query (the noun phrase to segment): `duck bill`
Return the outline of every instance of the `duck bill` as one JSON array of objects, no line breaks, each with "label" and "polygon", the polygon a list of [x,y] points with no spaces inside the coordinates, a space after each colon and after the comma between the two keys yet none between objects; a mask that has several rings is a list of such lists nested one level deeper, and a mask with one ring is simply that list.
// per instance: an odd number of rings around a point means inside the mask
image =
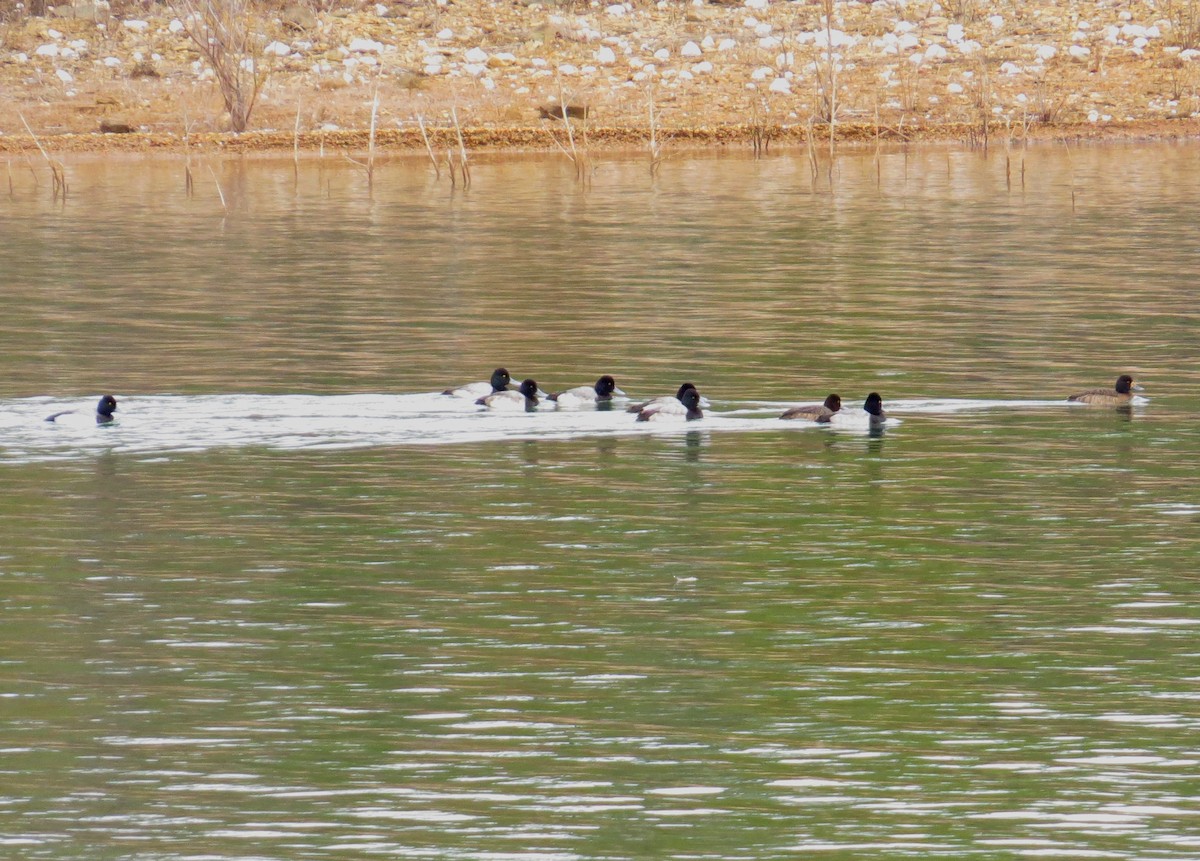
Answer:
[{"label": "duck bill", "polygon": [[626,393],[622,390],[618,388],[614,388],[612,392],[612,396],[619,397],[628,397]]},{"label": "duck bill", "polygon": [[1138,392],[1144,391],[1144,387],[1141,384],[1135,383],[1131,386],[1131,391]]}]

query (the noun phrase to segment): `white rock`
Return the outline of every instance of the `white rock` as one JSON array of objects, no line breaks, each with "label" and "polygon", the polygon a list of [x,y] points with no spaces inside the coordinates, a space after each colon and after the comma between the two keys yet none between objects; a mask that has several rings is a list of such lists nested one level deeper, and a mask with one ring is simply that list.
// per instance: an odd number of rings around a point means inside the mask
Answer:
[{"label": "white rock", "polygon": [[109,68],[117,68],[122,65],[122,61],[118,58],[110,56],[103,59],[102,64]]},{"label": "white rock", "polygon": [[496,85],[493,79],[489,78],[483,78],[481,81],[482,86],[487,90],[491,91],[494,90]]},{"label": "white rock", "polygon": [[35,49],[34,54],[35,56],[58,57],[60,53],[59,47],[54,44],[48,43],[42,45]]},{"label": "white rock", "polygon": [[150,28],[150,24],[146,21],[138,19],[127,19],[122,22],[124,27],[134,32],[145,32]]},{"label": "white rock", "polygon": [[51,38],[57,40],[62,38],[63,34],[55,29],[51,28],[47,30],[47,35]]},{"label": "white rock", "polygon": [[768,8],[769,4],[769,0],[744,0],[744,6],[747,8],[757,10],[764,10]]},{"label": "white rock", "polygon": [[23,52],[18,52],[14,57],[17,63],[27,63],[29,60],[29,56]]},{"label": "white rock", "polygon": [[959,43],[964,37],[964,33],[965,33],[963,25],[955,23],[956,24],[950,24],[947,29],[947,39],[952,43]]},{"label": "white rock", "polygon": [[1071,45],[1067,50],[1068,54],[1075,59],[1081,59],[1087,57],[1091,54],[1090,48],[1078,45]]},{"label": "white rock", "polygon": [[955,82],[947,84],[947,92],[954,94],[960,94],[964,92],[964,88],[962,85]]},{"label": "white rock", "polygon": [[775,71],[769,67],[764,66],[755,69],[751,74],[751,79],[754,81],[760,81],[765,80],[775,74]]},{"label": "white rock", "polygon": [[69,72],[62,69],[57,69],[56,72],[57,77],[64,83],[70,83],[74,81],[74,79]]},{"label": "white rock", "polygon": [[77,39],[69,42],[68,46],[74,50],[84,54],[88,49],[88,43],[82,39]]},{"label": "white rock", "polygon": [[423,68],[424,74],[431,76],[441,75],[443,71],[443,66],[440,64],[426,64]]},{"label": "white rock", "polygon": [[716,43],[711,35],[706,35],[699,45],[705,51],[710,51],[715,47]]},{"label": "white rock", "polygon": [[623,4],[613,4],[606,7],[605,10],[606,14],[615,17],[624,16],[628,11]]},{"label": "white rock", "polygon": [[680,56],[687,58],[694,58],[702,56],[703,52],[699,45],[698,45],[693,41],[688,41],[680,50]]},{"label": "white rock", "polygon": [[712,73],[714,67],[712,63],[708,61],[702,61],[691,66],[691,72],[698,74]]},{"label": "white rock", "polygon": [[992,15],[987,18],[988,23],[990,24],[992,28],[997,30],[1004,26],[1004,18],[999,15]]},{"label": "white rock", "polygon": [[759,23],[753,28],[755,35],[761,38],[769,36],[773,31],[773,27],[770,23]]},{"label": "white rock", "polygon": [[63,47],[60,52],[60,57],[69,60],[78,59],[80,55],[77,51],[69,47]]},{"label": "white rock", "polygon": [[1022,71],[1021,67],[1011,62],[1004,62],[1000,67],[1000,73],[1008,75],[1016,75],[1021,73]]},{"label": "white rock", "polygon": [[454,32],[449,28],[444,28],[436,34],[435,38],[441,41],[451,41],[454,37]]},{"label": "white rock", "polygon": [[383,48],[382,43],[366,38],[358,37],[351,40],[347,47],[348,50],[353,53],[379,53]]},{"label": "white rock", "polygon": [[168,24],[168,31],[174,34],[177,34],[181,32],[185,29],[185,25],[177,17]]},{"label": "white rock", "polygon": [[667,61],[670,57],[670,53],[668,49],[664,48],[657,49],[653,55],[655,59],[661,62]]},{"label": "white rock", "polygon": [[579,70],[575,65],[567,63],[559,65],[557,69],[560,74],[568,76],[572,76],[578,74]]},{"label": "white rock", "polygon": [[375,14],[380,17],[383,17],[387,15],[389,10],[387,6],[382,4],[376,4],[374,8]]},{"label": "white rock", "polygon": [[759,38],[758,43],[759,47],[765,50],[772,50],[781,46],[782,42],[780,38],[773,36],[769,36],[764,38]]},{"label": "white rock", "polygon": [[272,54],[279,57],[287,57],[291,52],[291,47],[284,43],[277,41],[273,41],[264,47],[264,53],[268,54]]},{"label": "white rock", "polygon": [[690,71],[684,70],[678,71],[678,80],[692,80],[693,76]]},{"label": "white rock", "polygon": [[898,37],[896,41],[896,46],[898,50],[906,51],[917,47],[920,43],[918,37],[910,33],[906,33]]},{"label": "white rock", "polygon": [[487,67],[485,64],[479,63],[468,63],[463,65],[463,71],[472,77],[479,77],[486,71]]},{"label": "white rock", "polygon": [[924,53],[924,59],[927,61],[938,61],[946,58],[948,54],[947,50],[942,46],[938,44],[931,44],[926,49]]},{"label": "white rock", "polygon": [[532,58],[530,61],[531,65],[537,68],[544,68],[548,66],[548,61],[543,58]]},{"label": "white rock", "polygon": [[489,57],[488,53],[479,47],[475,47],[466,51],[464,55],[466,62],[473,64],[485,64]]},{"label": "white rock", "polygon": [[1088,112],[1087,118],[1089,122],[1096,123],[1100,117],[1100,113],[1094,109]]},{"label": "white rock", "polygon": [[965,56],[968,56],[980,50],[981,46],[979,42],[972,40],[965,40],[957,45],[958,50]]},{"label": "white rock", "polygon": [[1141,36],[1133,39],[1133,46],[1140,49],[1144,48],[1149,44],[1149,40],[1145,36]]},{"label": "white rock", "polygon": [[616,55],[612,48],[607,46],[603,46],[594,53],[596,61],[602,65],[613,65],[616,61]]},{"label": "white rock", "polygon": [[1051,59],[1057,54],[1057,50],[1055,46],[1051,45],[1041,45],[1036,48],[1035,54],[1038,60],[1043,61]]},{"label": "white rock", "polygon": [[717,50],[722,52],[731,50],[736,48],[737,44],[735,40],[731,38],[725,38],[717,45]]},{"label": "white rock", "polygon": [[774,79],[769,86],[769,91],[774,93],[787,94],[791,94],[790,82],[785,78],[780,77]]},{"label": "white rock", "polygon": [[1186,49],[1181,51],[1178,56],[1185,61],[1192,61],[1199,57],[1200,57],[1200,50],[1194,49]]}]

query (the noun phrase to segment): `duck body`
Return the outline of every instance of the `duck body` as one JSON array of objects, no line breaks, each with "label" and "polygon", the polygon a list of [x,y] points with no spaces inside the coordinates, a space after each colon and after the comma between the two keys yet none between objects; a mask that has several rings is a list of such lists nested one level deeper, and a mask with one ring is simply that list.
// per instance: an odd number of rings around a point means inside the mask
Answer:
[{"label": "duck body", "polygon": [[883,408],[881,396],[875,392],[871,392],[866,399],[862,410],[854,410],[850,411],[840,410],[816,419],[818,423],[827,424],[833,427],[856,428],[867,428],[874,429],[883,427],[887,420],[887,415]]},{"label": "duck body", "polygon": [[1093,389],[1077,393],[1068,397],[1068,402],[1074,402],[1095,405],[1117,406],[1129,404],[1133,399],[1135,391],[1142,391],[1143,387],[1135,383],[1134,379],[1129,375],[1120,375],[1112,389]]},{"label": "duck body", "polygon": [[836,394],[830,393],[821,405],[795,407],[784,412],[779,418],[787,420],[799,420],[815,422],[826,421],[841,409],[841,398]]},{"label": "duck body", "polygon": [[662,399],[667,401],[660,405],[650,402],[637,415],[636,421],[640,422],[659,421],[691,421],[703,418],[703,413],[700,407],[701,397],[698,391],[694,387],[684,391],[679,399]]},{"label": "duck body", "polygon": [[478,398],[475,403],[493,410],[523,410],[527,412],[535,411],[539,402],[537,383],[531,379],[525,379],[516,390],[503,390]]},{"label": "duck body", "polygon": [[[95,413],[95,423],[99,425],[110,424],[115,420],[113,414],[117,409],[117,401],[113,395],[104,395],[98,401]],[[59,418],[65,416],[76,415],[74,409],[55,413],[46,417],[45,422],[57,423]]]},{"label": "duck body", "polygon": [[592,406],[611,401],[615,397],[624,397],[625,393],[616,386],[614,378],[610,375],[602,375],[593,386],[580,386],[561,392],[549,395],[549,400],[556,402],[558,406],[566,408]]},{"label": "duck body", "polygon": [[[696,390],[695,384],[685,381],[674,396],[661,396],[644,402],[628,405],[627,412],[638,413],[648,409],[659,410],[676,411],[684,415],[688,409],[682,405],[682,398],[687,389]],[[707,408],[712,405],[701,395],[698,407]]]},{"label": "duck body", "polygon": [[490,380],[486,382],[476,382],[443,391],[442,395],[464,398],[478,399],[494,393],[509,390],[511,383],[511,376],[505,368],[497,368],[493,373]]}]

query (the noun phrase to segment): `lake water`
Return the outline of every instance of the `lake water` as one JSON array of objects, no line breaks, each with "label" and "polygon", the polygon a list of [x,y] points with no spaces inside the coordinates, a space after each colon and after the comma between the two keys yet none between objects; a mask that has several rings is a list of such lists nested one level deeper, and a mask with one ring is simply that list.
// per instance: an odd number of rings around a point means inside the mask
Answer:
[{"label": "lake water", "polygon": [[[1195,859],[1200,853],[1200,611],[1196,598],[1200,521],[1196,275],[1200,268],[1200,152],[1195,145],[1045,146],[1019,153],[944,150],[842,154],[834,181],[812,179],[805,154],[675,153],[652,181],[644,156],[604,156],[585,187],[562,156],[476,158],[470,190],[452,189],[417,158],[381,164],[372,183],[346,159],[197,161],[191,198],[178,159],[73,159],[65,206],[16,161],[0,209],[0,854],[21,859],[716,859],[905,857]],[[701,422],[641,425],[620,411],[487,414],[437,392],[487,375],[499,364],[553,392],[609,373],[634,398],[670,393],[691,379],[713,404]],[[852,407],[876,389],[895,421],[876,435],[777,421],[782,409],[838,391]],[[1108,385],[1126,371],[1147,387],[1132,409],[1067,406],[1069,392]],[[121,401],[117,424],[97,428],[87,416],[104,391]],[[45,414],[75,408],[79,424],[47,424]]]}]

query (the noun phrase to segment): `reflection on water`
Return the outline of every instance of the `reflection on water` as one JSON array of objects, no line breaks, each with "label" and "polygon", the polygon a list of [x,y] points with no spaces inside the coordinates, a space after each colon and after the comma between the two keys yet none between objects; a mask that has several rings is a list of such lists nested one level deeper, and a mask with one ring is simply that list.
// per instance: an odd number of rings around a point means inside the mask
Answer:
[{"label": "reflection on water", "polygon": [[[1194,153],[1183,146],[1028,152],[1025,190],[1006,191],[1003,160],[939,150],[843,158],[835,195],[810,188],[805,158],[678,157],[651,184],[640,160],[607,160],[586,192],[556,158],[478,162],[470,194],[451,193],[412,161],[382,168],[370,195],[351,166],[243,161],[215,164],[231,212],[203,192],[185,199],[177,162],[72,163],[72,199],[58,208],[21,183],[0,205],[3,351],[0,396],[0,694],[7,729],[0,755],[0,845],[19,858],[680,858],[1041,856],[1192,859],[1197,851],[1194,562],[1200,530],[1194,402]],[[485,375],[499,363],[556,391],[610,373],[637,399],[695,381],[713,403],[700,423],[645,427],[620,410],[492,414],[430,393]],[[783,408],[837,391],[851,404],[877,389],[898,421],[877,437],[777,421]],[[1066,405],[1068,392],[1110,383],[1123,370],[1139,375],[1149,399],[1125,411]],[[121,400],[117,425],[99,429],[85,420],[104,390]],[[76,406],[80,427],[46,425],[44,415]]]}]

